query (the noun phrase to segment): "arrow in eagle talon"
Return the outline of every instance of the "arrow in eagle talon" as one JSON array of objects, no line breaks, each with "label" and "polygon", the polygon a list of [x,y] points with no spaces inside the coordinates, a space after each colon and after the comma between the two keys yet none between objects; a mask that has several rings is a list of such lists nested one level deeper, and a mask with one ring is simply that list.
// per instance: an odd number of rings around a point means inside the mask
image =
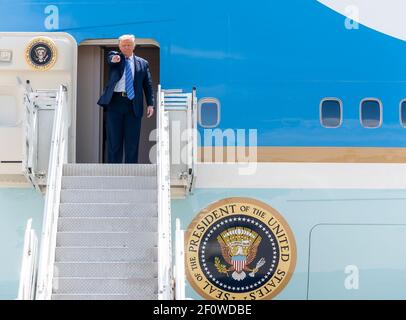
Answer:
[{"label": "arrow in eagle talon", "polygon": [[256,273],[257,272],[258,272],[260,268],[264,265],[266,261],[265,260],[263,256],[257,263],[256,266],[249,275],[250,277],[254,277]]}]

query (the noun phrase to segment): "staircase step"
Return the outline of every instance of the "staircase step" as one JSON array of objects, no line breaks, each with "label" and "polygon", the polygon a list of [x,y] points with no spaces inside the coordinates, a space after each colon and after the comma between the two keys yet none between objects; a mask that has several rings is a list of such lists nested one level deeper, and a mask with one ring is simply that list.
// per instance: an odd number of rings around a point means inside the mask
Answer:
[{"label": "staircase step", "polygon": [[112,248],[110,247],[104,248],[71,247],[56,247],[55,260],[57,262],[157,262],[157,248],[147,248],[141,247],[136,249],[132,248]]},{"label": "staircase step", "polygon": [[63,218],[58,218],[58,232],[157,232],[158,226],[158,218],[123,218],[119,217],[115,218]]},{"label": "staircase step", "polygon": [[62,189],[155,189],[156,191],[157,185],[157,178],[154,176],[133,176],[129,177],[125,176],[66,176],[62,178]]},{"label": "staircase step", "polygon": [[158,213],[157,204],[155,203],[83,203],[60,203],[60,217],[157,217]]},{"label": "staircase step", "polygon": [[137,263],[119,262],[107,262],[103,263],[85,262],[81,262],[77,263],[73,262],[59,262],[55,263],[54,272],[54,276],[59,278],[70,277],[74,278],[78,277],[85,278],[121,278],[119,277],[128,278],[156,278],[158,274],[158,270],[157,263],[151,263],[141,262]]},{"label": "staircase step", "polygon": [[63,176],[157,176],[157,164],[65,164],[63,168]]},{"label": "staircase step", "polygon": [[90,300],[157,299],[158,282],[157,215],[157,166],[153,164],[65,164],[63,170],[62,185],[56,244],[52,300]]},{"label": "staircase step", "polygon": [[74,189],[61,190],[61,203],[127,203],[148,202],[152,202],[152,203],[157,201],[157,194],[156,190],[97,190]]},{"label": "staircase step", "polygon": [[134,250],[140,248],[152,248],[157,246],[158,237],[156,232],[151,232],[135,233],[133,232],[57,232],[57,247],[87,247],[91,248],[98,247],[102,247],[106,248],[111,247],[122,247],[131,248]]},{"label": "staircase step", "polygon": [[97,294],[136,294],[140,292],[147,295],[157,294],[158,285],[158,281],[156,278],[146,279],[131,278],[123,279],[100,279],[78,278],[53,278],[53,292],[59,294]]},{"label": "staircase step", "polygon": [[140,292],[133,294],[52,294],[51,299],[54,300],[157,300],[159,295],[153,293],[148,294],[140,291]]}]

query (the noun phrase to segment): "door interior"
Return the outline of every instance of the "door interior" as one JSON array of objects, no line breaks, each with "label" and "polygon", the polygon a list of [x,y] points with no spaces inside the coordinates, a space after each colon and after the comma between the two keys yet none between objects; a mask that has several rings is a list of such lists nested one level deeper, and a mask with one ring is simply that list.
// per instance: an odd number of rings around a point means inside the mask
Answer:
[{"label": "door interior", "polygon": [[[104,109],[99,107],[97,103],[104,87],[106,86],[109,74],[109,68],[105,58],[110,50],[118,50],[117,39],[105,39],[85,42],[79,46],[78,67],[78,92],[77,115],[77,153],[76,162],[81,163],[105,163],[107,160],[107,142]],[[140,39],[136,39],[137,43],[134,54],[148,60],[153,81],[154,92],[156,92],[160,79],[160,52],[159,45],[152,40],[150,41]],[[156,141],[150,141],[150,134],[156,127],[156,114],[150,118],[146,119],[146,112],[144,112],[142,123],[140,139],[139,163],[150,163],[155,161],[155,157],[150,157],[150,152]]]}]

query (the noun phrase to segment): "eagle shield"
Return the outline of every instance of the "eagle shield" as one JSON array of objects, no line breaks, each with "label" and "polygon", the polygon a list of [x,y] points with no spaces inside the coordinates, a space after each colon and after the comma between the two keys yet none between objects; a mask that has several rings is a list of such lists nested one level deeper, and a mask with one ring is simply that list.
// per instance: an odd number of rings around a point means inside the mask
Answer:
[{"label": "eagle shield", "polygon": [[252,269],[249,266],[256,257],[258,248],[262,238],[258,233],[249,228],[243,227],[238,227],[234,228],[231,228],[224,231],[218,235],[217,240],[220,246],[223,258],[229,266],[228,268],[222,265],[220,266],[219,258],[216,256],[216,266],[218,271],[224,273],[232,272],[232,278],[237,281],[243,281],[246,277],[246,271],[254,271],[250,276],[252,277],[259,268]]}]

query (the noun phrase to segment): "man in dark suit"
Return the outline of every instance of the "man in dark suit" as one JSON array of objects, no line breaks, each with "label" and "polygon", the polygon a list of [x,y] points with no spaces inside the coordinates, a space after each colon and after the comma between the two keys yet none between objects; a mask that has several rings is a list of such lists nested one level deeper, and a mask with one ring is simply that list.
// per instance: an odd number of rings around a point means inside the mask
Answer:
[{"label": "man in dark suit", "polygon": [[154,99],[151,75],[147,61],[139,57],[134,55],[135,39],[134,35],[124,35],[119,38],[119,48],[121,52],[113,51],[109,52],[107,59],[110,69],[108,83],[103,94],[98,101],[98,105],[107,108],[106,116],[108,153],[108,163],[122,163],[123,155],[123,144],[125,155],[125,163],[138,163],[138,151],[142,116],[144,103],[143,90],[145,93],[147,104],[147,118],[150,118],[154,112]]}]

